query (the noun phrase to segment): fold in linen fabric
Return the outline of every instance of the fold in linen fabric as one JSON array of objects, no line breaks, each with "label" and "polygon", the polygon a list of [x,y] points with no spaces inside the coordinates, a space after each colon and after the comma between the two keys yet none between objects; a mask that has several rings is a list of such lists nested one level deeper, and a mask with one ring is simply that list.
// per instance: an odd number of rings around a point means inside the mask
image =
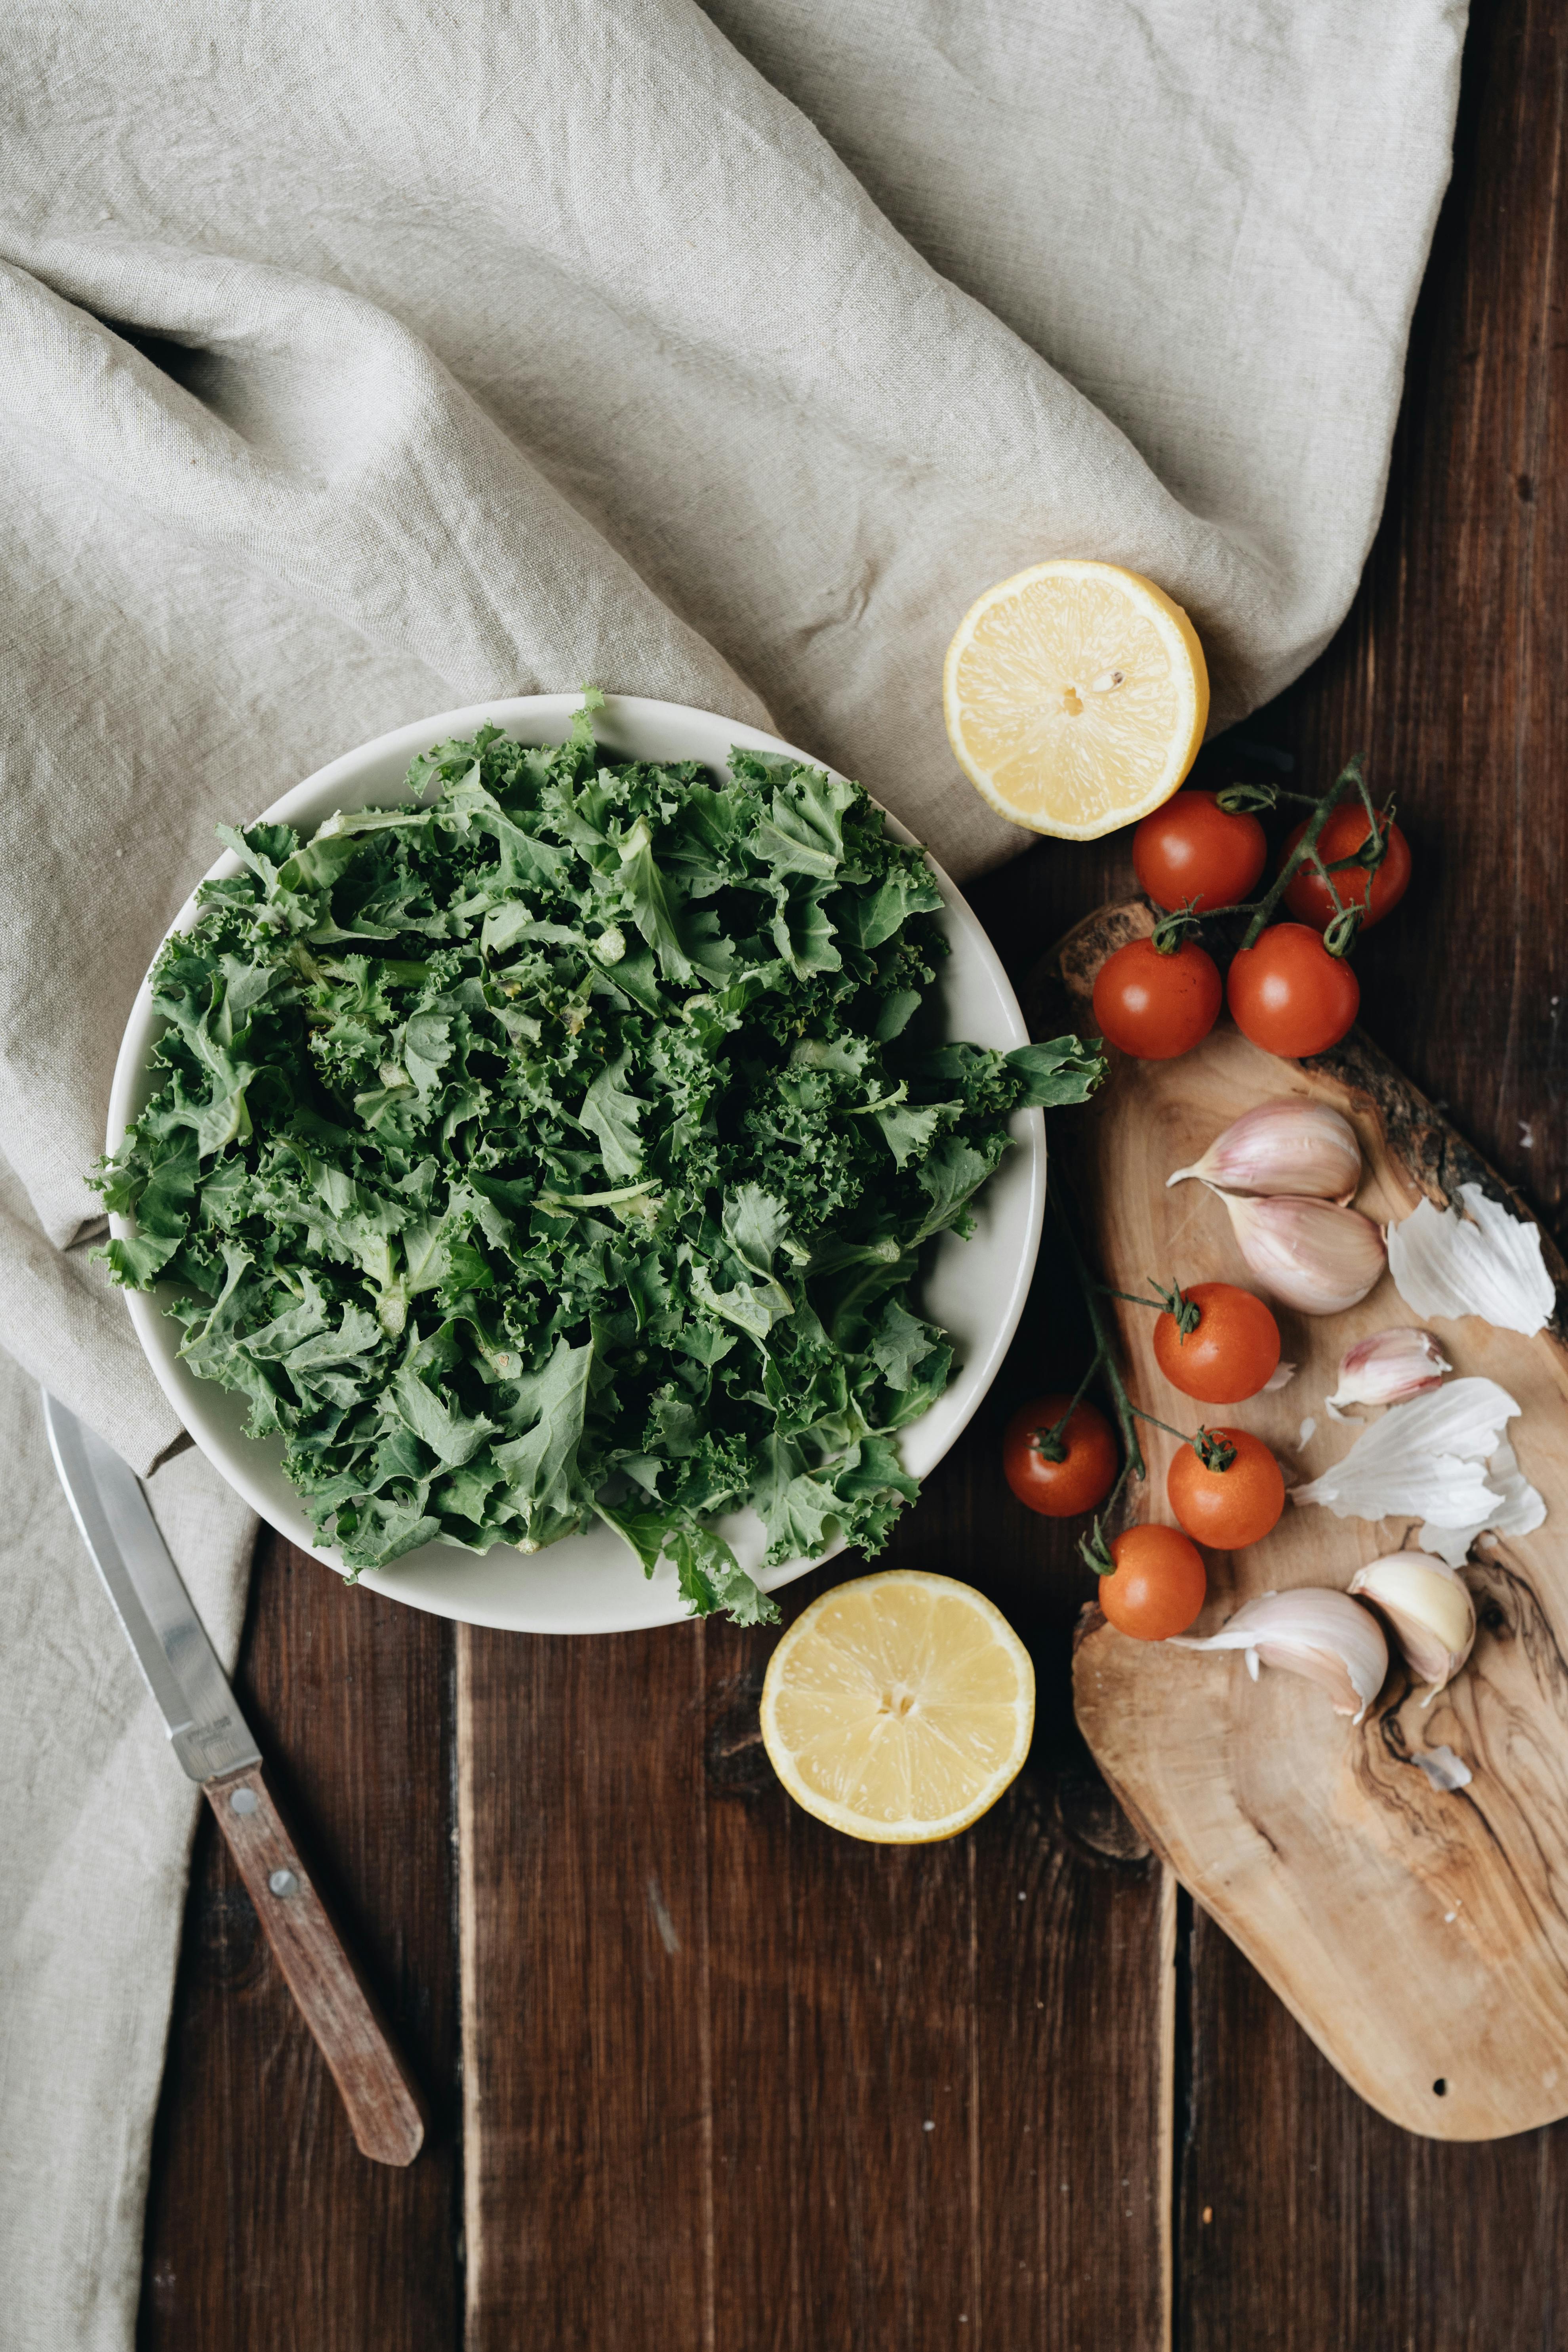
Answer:
[{"label": "fold in linen fabric", "polygon": [[[82,1230],[119,1028],[159,934],[212,856],[215,823],[247,819],[324,759],[413,716],[487,696],[597,683],[763,719],[867,782],[962,877],[1024,845],[956,771],[940,719],[942,650],[977,591],[1032,560],[1088,552],[1147,571],[1188,606],[1210,653],[1218,724],[1277,689],[1321,646],[1348,605],[1377,518],[1412,305],[1447,171],[1463,11],[1449,0],[1208,7],[1196,0],[720,0],[716,19],[684,0],[582,0],[443,12],[374,0],[347,23],[305,0],[152,10],[89,4],[8,14],[0,179],[1,419],[14,458],[0,494],[6,631],[0,824],[0,1146],[57,1247]],[[99,1425],[142,1456],[158,1406],[148,1387],[136,1427],[107,1391]],[[0,1333],[19,1320],[16,1289],[0,1273]]]},{"label": "fold in linen fabric", "polygon": [[[161,1720],[70,1517],[49,1456],[37,1388],[0,1354],[0,1426],[6,1433],[6,1512],[0,1549],[0,1656],[27,1661],[0,1705],[0,1785],[5,1807],[5,1867],[0,1921],[0,2342],[7,2352],[118,2352],[133,2339],[150,2137],[161,2075],[193,1824],[201,1800],[173,1758]],[[190,1449],[150,1481],[149,1499],[216,1649],[229,1662],[238,1643],[253,1517],[210,1466]]]},{"label": "fold in linen fabric", "polygon": [[[596,683],[765,723],[867,782],[962,877],[1027,845],[966,785],[944,742],[942,652],[977,593],[1040,558],[1093,554],[1151,573],[1191,611],[1210,656],[1216,726],[1277,691],[1320,649],[1349,605],[1380,507],[1412,308],[1447,173],[1464,9],[1447,0],[545,0],[538,6],[225,0],[16,0],[0,23],[0,1340],[146,1470],[179,1434],[87,1249],[100,1210],[89,1186],[121,1024],[162,931],[215,854],[214,824],[247,821],[327,759],[406,720],[473,700]],[[8,2341],[61,2352],[128,2341],[144,2155],[190,1811],[23,1427],[14,1441],[33,1536],[9,1572],[1,1718],[60,1745],[90,1706],[98,1760],[57,1783],[18,1732],[0,1777],[27,1906],[12,1944],[14,2014],[0,2137],[57,2182],[53,2228],[13,2174],[25,2242],[60,2275],[0,2320]],[[205,1526],[208,1622],[233,1633],[243,1577],[243,1521],[200,1464],[157,1474]],[[131,1819],[150,1843],[135,1886],[109,1865]],[[92,1936],[71,1943],[91,1884]]]}]

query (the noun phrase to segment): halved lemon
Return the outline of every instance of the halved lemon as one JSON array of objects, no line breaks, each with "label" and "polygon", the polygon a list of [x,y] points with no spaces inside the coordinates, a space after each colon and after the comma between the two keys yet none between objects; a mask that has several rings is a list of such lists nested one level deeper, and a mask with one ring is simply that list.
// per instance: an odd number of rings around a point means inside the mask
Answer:
[{"label": "halved lemon", "polygon": [[892,1570],[853,1580],[819,1597],[786,1632],[770,1660],[760,1706],[764,1748],[787,1792],[808,1812],[849,1835],[874,1842],[924,1843],[953,1836],[984,1813],[1011,1783],[1026,1757],[1034,1721],[1035,1683],[1030,1654],[994,1603],[964,1583],[922,1571]]},{"label": "halved lemon", "polygon": [[1152,581],[1102,562],[1061,560],[1040,563],[989,589],[967,614],[949,648],[944,667],[944,717],[952,749],[969,779],[1000,814],[1016,824],[1059,837],[1087,840],[1136,821],[1170,798],[1188,772],[1203,740],[1210,703],[1206,666],[1198,638],[1184,611]]}]

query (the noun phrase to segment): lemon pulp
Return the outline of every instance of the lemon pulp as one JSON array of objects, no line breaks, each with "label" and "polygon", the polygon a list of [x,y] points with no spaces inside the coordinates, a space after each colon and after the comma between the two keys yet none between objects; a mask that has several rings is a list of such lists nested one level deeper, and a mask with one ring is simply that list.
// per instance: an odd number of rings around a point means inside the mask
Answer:
[{"label": "lemon pulp", "polygon": [[1113,564],[1062,560],[1039,564],[986,591],[964,618],[949,648],[944,672],[944,715],[952,749],[966,774],[997,811],[1015,823],[1063,837],[1087,839],[1137,820],[1171,796],[1188,772],[1203,740],[1210,703],[1206,667],[1195,632],[1183,609],[1152,582]]},{"label": "lemon pulp", "polygon": [[818,1598],[786,1632],[769,1663],[760,1712],[763,1742],[780,1779],[797,1803],[831,1825],[864,1840],[923,1843],[956,1834],[994,1802],[1025,1761],[1034,1722],[1034,1675],[1027,1651],[995,1606],[965,1583],[921,1571],[887,1570],[850,1581]]}]

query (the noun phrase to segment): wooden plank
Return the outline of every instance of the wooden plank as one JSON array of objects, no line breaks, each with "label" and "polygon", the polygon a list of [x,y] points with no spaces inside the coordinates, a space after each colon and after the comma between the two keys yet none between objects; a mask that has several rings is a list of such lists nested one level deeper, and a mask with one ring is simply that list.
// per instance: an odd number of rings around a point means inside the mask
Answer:
[{"label": "wooden plank", "polygon": [[260,1546],[237,1686],[288,1814],[435,2112],[426,2148],[406,2172],[369,2161],[356,2149],[340,2097],[272,1956],[226,1845],[203,1808],[153,2156],[139,2341],[143,2352],[184,2352],[193,2345],[245,2352],[436,2352],[461,2340],[457,2229],[456,2007],[449,1782],[441,1759],[450,1721],[450,1632],[437,1621],[342,1586],[331,1572],[268,1535]]},{"label": "wooden plank", "polygon": [[1568,890],[1568,675],[1562,658],[1563,614],[1568,607],[1568,16],[1534,0],[1497,0],[1472,13],[1451,186],[1411,338],[1406,406],[1394,446],[1387,510],[1351,615],[1323,658],[1274,710],[1247,727],[1299,752],[1302,779],[1327,778],[1347,751],[1364,748],[1373,785],[1394,793],[1415,853],[1415,880],[1404,908],[1357,947],[1363,1025],[1560,1234],[1568,1197],[1567,1006],[1563,909]]},{"label": "wooden plank", "polygon": [[467,2352],[510,2352],[514,2345],[712,2341],[707,1923],[699,1728],[702,1706],[702,1634],[683,1628],[576,1641],[459,1631],[458,1739],[465,2045],[465,2176],[468,2281]]},{"label": "wooden plank", "polygon": [[1414,2137],[1377,2115],[1342,2081],[1223,1932],[1198,1909],[1191,1932],[1193,2119],[1180,2165],[1180,2343],[1194,2352],[1553,2352],[1568,2333],[1563,2250],[1568,2243],[1568,2166],[1563,2124],[1507,2140],[1465,2145]]},{"label": "wooden plank", "polygon": [[[1407,909],[1359,949],[1363,1022],[1563,1237],[1568,1168],[1563,1075],[1563,862],[1568,826],[1568,689],[1559,654],[1568,547],[1563,199],[1568,25],[1537,0],[1501,0],[1470,16],[1454,174],[1412,341],[1405,419],[1395,445],[1387,512],[1351,619],[1325,656],[1289,696],[1244,730],[1300,754],[1303,777],[1321,777],[1348,749],[1366,747],[1374,780],[1396,789],[1418,863]],[[1411,2346],[1444,2352],[1508,2352],[1564,2340],[1563,2251],[1568,2238],[1568,2124],[1481,2146],[1445,2145],[1401,2134],[1351,2093],[1217,1927],[1199,1912],[1182,1945],[1186,2094],[1180,2120],[1178,2340],[1187,2352]]]},{"label": "wooden plank", "polygon": [[[469,2352],[538,2341],[700,2345],[715,2352],[818,2352],[826,2343],[1068,2345],[1155,2352],[1166,2342],[1173,2004],[1170,1890],[1106,1792],[1072,1725],[1067,1637],[1093,1581],[1075,1558],[1073,1536],[1016,1506],[997,1474],[1001,1431],[1015,1403],[1080,1369],[1088,1341],[1070,1286],[1046,1267],[994,1396],[936,1475],[887,1557],[963,1576],[994,1595],[1032,1646],[1040,1684],[1036,1752],[1013,1793],[963,1841],[905,1853],[856,1846],[798,1813],[778,1788],[760,1748],[755,1710],[773,1634],[719,1625],[567,1643],[471,1632],[458,1634]],[[1020,975],[1094,892],[1130,881],[1124,843],[1021,860],[972,894],[1002,954]],[[789,1615],[856,1565],[847,1561],[781,1594]]]},{"label": "wooden plank", "polygon": [[[992,1591],[1030,1641],[1042,1673],[1037,1750],[1015,1790],[973,1833],[946,1846],[902,1851],[857,1845],[800,1814],[779,1790],[760,1748],[755,1710],[772,1634],[721,1625],[555,1643],[477,1633],[459,1637],[470,2347],[610,2339],[716,2347],[1077,2343],[1155,2352],[1163,2344],[1172,1968],[1165,1885],[1089,1768],[1070,1722],[1065,1634],[1089,1584],[1067,1536],[1016,1507],[995,1472],[1001,1425],[1019,1390],[1082,1360],[1069,1313],[1065,1330],[1028,1325],[997,1398],[929,1485],[890,1557],[969,1577]],[[781,1595],[790,1614],[846,1570],[834,1568]]]}]

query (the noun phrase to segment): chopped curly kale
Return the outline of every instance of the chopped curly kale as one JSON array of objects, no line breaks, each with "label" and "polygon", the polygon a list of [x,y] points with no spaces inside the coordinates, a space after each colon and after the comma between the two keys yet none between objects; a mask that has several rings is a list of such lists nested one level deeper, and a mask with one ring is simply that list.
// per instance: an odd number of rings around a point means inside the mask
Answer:
[{"label": "chopped curly kale", "polygon": [[414,761],[407,806],[332,815],[307,843],[284,824],[222,832],[243,871],[203,887],[195,929],[166,945],[153,973],[161,1087],[96,1182],[136,1231],[106,1248],[115,1278],[140,1290],[169,1283],[190,1369],[248,1397],[251,1435],[282,1434],[286,1470],[319,1530],[357,1574],[434,1538],[481,1551],[502,1540],[530,1552],[602,1518],[652,1571],[668,1555],[689,1605],[750,1622],[776,1612],[710,1522],[749,1502],[766,1522],[770,1562],[820,1552],[837,1532],[873,1553],[918,1483],[901,1467],[896,1433],[927,1409],[950,1379],[952,1346],[910,1300],[924,1244],[967,1223],[966,1204],[1001,1160],[1015,1108],[1082,1099],[1102,1066],[1071,1037],[1008,1055],[934,1040],[921,1011],[945,947],[922,855],[894,843],[861,789],[783,758],[736,750],[725,781],[698,766],[613,761],[598,751],[586,707],[563,747],[533,749],[490,727]]}]

